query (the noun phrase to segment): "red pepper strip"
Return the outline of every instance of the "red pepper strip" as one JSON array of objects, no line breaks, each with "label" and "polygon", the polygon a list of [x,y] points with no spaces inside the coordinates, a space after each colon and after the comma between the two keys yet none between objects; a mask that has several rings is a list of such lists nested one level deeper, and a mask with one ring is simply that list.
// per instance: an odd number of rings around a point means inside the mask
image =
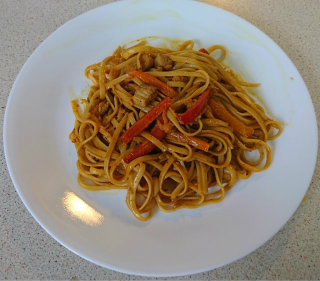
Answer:
[{"label": "red pepper strip", "polygon": [[205,48],[201,48],[199,51],[201,52],[209,55],[209,53]]},{"label": "red pepper strip", "polygon": [[157,78],[147,73],[139,71],[133,71],[129,73],[130,76],[139,78],[140,79],[144,82],[155,87],[161,91],[164,94],[172,98],[178,95],[178,93],[171,87]]},{"label": "red pepper strip", "polygon": [[121,137],[120,140],[127,144],[136,136],[145,129],[160,115],[166,110],[169,108],[173,101],[171,98],[167,97],[158,104],[149,112],[139,120],[132,125]]},{"label": "red pepper strip", "polygon": [[[128,154],[123,158],[124,162],[128,164],[129,163],[135,159],[142,156],[147,154],[153,150],[156,146],[151,142],[149,140],[145,140],[135,148],[132,152]],[[152,135],[158,139],[160,140],[164,138],[166,136],[166,132],[161,129],[158,124],[156,124],[151,131],[151,135]]]},{"label": "red pepper strip", "polygon": [[208,87],[201,95],[198,100],[194,103],[192,107],[190,108],[184,113],[179,116],[178,117],[179,121],[180,121],[185,124],[188,124],[192,122],[195,118],[201,114],[205,107],[208,102],[210,91],[210,90]]},{"label": "red pepper strip", "polygon": [[177,131],[170,131],[167,136],[168,140],[179,141],[183,143],[186,143],[197,148],[206,152],[208,151],[210,146],[209,143],[206,142],[199,138],[185,135]]}]

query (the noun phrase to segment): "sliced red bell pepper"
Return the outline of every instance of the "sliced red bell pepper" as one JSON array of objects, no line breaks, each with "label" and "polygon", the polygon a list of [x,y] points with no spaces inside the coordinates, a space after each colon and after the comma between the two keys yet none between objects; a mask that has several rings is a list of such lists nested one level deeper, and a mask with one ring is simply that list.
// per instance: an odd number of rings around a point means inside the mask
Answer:
[{"label": "sliced red bell pepper", "polygon": [[188,124],[192,122],[195,118],[201,114],[207,104],[209,99],[210,90],[208,87],[201,95],[198,100],[194,103],[192,107],[190,108],[184,113],[178,116],[178,120],[185,124]]},{"label": "sliced red bell pepper", "polygon": [[147,73],[139,71],[131,71],[133,72],[129,72],[129,75],[133,77],[136,77],[140,79],[144,82],[155,87],[161,91],[164,94],[172,98],[178,95],[178,93],[171,87],[157,78]]},{"label": "sliced red bell pepper", "polygon": [[120,138],[124,143],[128,144],[133,138],[139,134],[145,129],[161,114],[166,110],[169,108],[173,101],[171,98],[168,97],[163,100],[157,105],[149,112],[139,120],[132,125]]},{"label": "sliced red bell pepper", "polygon": [[[128,154],[123,158],[124,162],[128,164],[129,163],[135,159],[142,156],[147,154],[153,150],[156,146],[151,142],[149,140],[145,140],[140,144],[131,152]],[[158,139],[160,140],[162,139],[166,136],[166,132],[161,129],[158,124],[156,124],[151,131],[151,135],[152,135]]]},{"label": "sliced red bell pepper", "polygon": [[205,48],[201,48],[199,51],[206,54],[210,54],[209,53]]}]

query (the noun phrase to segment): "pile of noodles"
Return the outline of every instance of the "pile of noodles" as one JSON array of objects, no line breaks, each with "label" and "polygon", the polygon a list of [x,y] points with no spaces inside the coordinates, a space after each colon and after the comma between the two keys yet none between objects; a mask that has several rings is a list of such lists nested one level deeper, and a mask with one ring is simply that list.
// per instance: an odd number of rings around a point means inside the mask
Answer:
[{"label": "pile of noodles", "polygon": [[[180,42],[175,49],[153,47],[145,40],[140,40],[136,45],[126,48],[118,47],[111,56],[98,63],[88,66],[85,71],[85,75],[92,83],[87,99],[73,100],[72,107],[76,120],[70,138],[75,145],[78,157],[77,165],[79,173],[78,178],[79,185],[85,189],[95,191],[113,189],[127,189],[126,204],[137,219],[146,220],[152,217],[156,206],[165,211],[172,211],[182,208],[195,208],[211,203],[217,203],[224,199],[226,192],[234,186],[238,179],[248,179],[252,173],[265,170],[271,164],[271,151],[267,141],[272,140],[282,132],[280,123],[270,119],[249,93],[247,88],[259,86],[241,80],[231,69],[222,64],[226,51],[223,46],[216,45],[207,49],[208,54],[195,50],[193,41]],[[144,71],[166,83],[178,93],[169,109],[162,114],[164,125],[183,134],[201,139],[211,145],[206,153],[188,144],[169,137],[159,140],[153,137],[149,127],[137,136],[127,145],[120,140],[121,135],[162,100],[166,97],[160,90],[147,107],[136,106],[133,102],[133,94],[127,87],[129,83],[141,86],[142,82],[139,78],[128,75],[131,70]],[[229,124],[216,116],[208,104],[204,110],[191,124],[185,125],[178,121],[178,115],[192,106],[199,97],[208,87],[210,91],[210,98],[223,105],[228,112],[247,126],[253,128],[253,134],[248,137],[240,134]],[[154,58],[158,54],[166,54],[173,64],[168,68],[154,68],[144,69],[141,60],[144,53]],[[157,147],[146,155],[139,157],[127,164],[123,161],[124,157],[146,139],[152,142]],[[253,161],[248,156],[253,150],[258,156]],[[222,53],[219,59],[214,59],[212,52]]]}]

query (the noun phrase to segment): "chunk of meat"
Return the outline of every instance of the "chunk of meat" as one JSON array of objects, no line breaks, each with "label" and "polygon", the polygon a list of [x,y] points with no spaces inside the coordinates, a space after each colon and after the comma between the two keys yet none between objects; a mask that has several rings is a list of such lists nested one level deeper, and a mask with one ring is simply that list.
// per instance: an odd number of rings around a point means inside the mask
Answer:
[{"label": "chunk of meat", "polygon": [[152,86],[145,84],[140,85],[142,86],[135,86],[136,89],[134,94],[133,99],[134,104],[140,107],[144,107],[148,105],[156,96],[156,88]]},{"label": "chunk of meat", "polygon": [[122,72],[124,72],[121,74],[128,73],[137,69],[137,67],[136,62],[132,62],[130,63],[123,68]]},{"label": "chunk of meat", "polygon": [[98,111],[100,115],[104,115],[106,112],[108,108],[108,103],[105,101],[101,101],[98,106]]},{"label": "chunk of meat", "polygon": [[142,118],[145,114],[146,113],[147,113],[153,109],[159,102],[154,99],[154,100],[150,102],[147,106],[140,106],[136,104],[135,103],[135,107],[141,110],[139,113],[139,118]]},{"label": "chunk of meat", "polygon": [[154,64],[156,68],[164,68],[162,69],[168,70],[172,69],[173,65],[173,62],[168,55],[162,54],[157,54],[154,61]]},{"label": "chunk of meat", "polygon": [[133,95],[134,95],[135,91],[136,91],[137,85],[133,83],[127,83],[129,84],[124,84],[123,87],[126,91]]},{"label": "chunk of meat", "polygon": [[74,128],[73,131],[70,133],[69,138],[70,139],[72,143],[79,143],[79,139],[76,135],[75,130]]},{"label": "chunk of meat", "polygon": [[141,54],[140,58],[140,62],[142,71],[144,71],[148,70],[152,67],[153,67],[154,62],[153,58],[150,54],[146,54],[144,53],[142,54]]},{"label": "chunk of meat", "polygon": [[114,79],[118,77],[120,73],[121,72],[114,67],[112,67],[109,72],[109,78],[110,80]]}]

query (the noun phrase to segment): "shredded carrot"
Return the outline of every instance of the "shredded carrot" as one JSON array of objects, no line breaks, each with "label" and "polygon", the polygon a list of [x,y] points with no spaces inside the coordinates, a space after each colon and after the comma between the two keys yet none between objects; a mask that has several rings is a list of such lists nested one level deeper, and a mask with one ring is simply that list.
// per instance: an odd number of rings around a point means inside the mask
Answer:
[{"label": "shredded carrot", "polygon": [[172,98],[177,96],[178,94],[173,88],[168,85],[157,78],[147,73],[139,71],[133,71],[129,73],[130,76],[139,78],[140,79],[147,84],[151,85],[155,87],[161,91],[164,94]]},{"label": "shredded carrot", "polygon": [[199,149],[207,152],[209,149],[210,144],[196,137],[188,136],[185,135],[177,131],[170,131],[167,136],[168,139],[174,141],[179,141],[185,143],[186,143]]},{"label": "shredded carrot", "polygon": [[248,126],[239,120],[234,117],[222,104],[217,102],[210,98],[209,103],[209,104],[211,108],[214,115],[223,121],[227,122],[234,130],[235,131],[243,136],[248,137],[249,137],[253,134],[254,130],[254,129]]}]

